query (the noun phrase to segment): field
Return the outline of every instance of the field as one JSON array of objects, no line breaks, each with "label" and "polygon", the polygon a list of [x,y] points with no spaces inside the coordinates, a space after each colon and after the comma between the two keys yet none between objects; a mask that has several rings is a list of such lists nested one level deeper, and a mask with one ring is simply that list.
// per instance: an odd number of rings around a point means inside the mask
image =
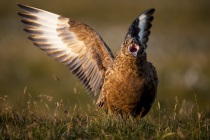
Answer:
[{"label": "field", "polygon": [[53,97],[45,95],[41,95],[37,98],[34,98],[25,91],[22,95],[23,99],[18,105],[22,108],[17,110],[12,106],[7,103],[7,97],[1,98],[0,125],[0,138],[3,139],[209,139],[210,135],[209,124],[210,126],[209,109],[209,105],[205,108],[201,109],[196,101],[196,96],[194,102],[190,103],[186,100],[178,100],[178,98],[174,99],[173,103],[166,103],[158,102],[153,105],[153,108],[145,118],[139,120],[131,118],[124,120],[118,116],[107,115],[103,110],[95,108],[96,109],[90,109],[94,106],[88,105],[88,111],[82,111],[82,107],[76,104],[74,108],[66,107],[62,101],[58,102],[54,102],[54,108],[49,108],[48,104],[52,103],[52,99]]},{"label": "field", "polygon": [[[210,139],[210,92],[210,67],[209,63],[210,57],[210,32],[209,28],[210,22],[210,11],[209,13],[210,2],[203,0],[197,2],[188,0],[183,1],[163,2],[137,0],[131,1],[122,0],[121,2],[108,0],[105,2],[93,0],[91,1],[82,1],[64,0],[60,1],[52,0],[50,5],[48,1],[41,1],[17,0],[11,1],[1,0],[0,3],[0,111],[0,138],[3,139]],[[31,43],[27,38],[27,34],[22,31],[23,25],[16,13],[21,10],[16,6],[16,3],[22,3],[48,10],[83,22],[94,28],[102,37],[111,49],[114,54],[118,51],[130,24],[140,13],[149,8],[155,7],[156,11],[155,16],[149,39],[147,51],[148,60],[153,63],[157,70],[160,81],[156,100],[147,116],[140,120],[133,119],[123,120],[120,118],[107,115],[102,109],[97,109],[94,104],[97,97],[90,97],[74,75],[71,74],[65,66],[54,61],[48,57]]]}]

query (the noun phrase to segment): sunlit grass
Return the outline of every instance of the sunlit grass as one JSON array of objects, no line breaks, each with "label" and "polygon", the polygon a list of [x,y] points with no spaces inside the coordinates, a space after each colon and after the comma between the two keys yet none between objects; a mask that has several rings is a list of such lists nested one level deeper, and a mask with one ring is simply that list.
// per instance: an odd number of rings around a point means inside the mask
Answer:
[{"label": "sunlit grass", "polygon": [[130,118],[126,120],[124,120],[119,117],[107,115],[102,109],[98,109],[88,104],[88,110],[84,111],[81,106],[77,105],[71,107],[66,104],[64,104],[62,100],[58,102],[53,102],[53,97],[48,95],[40,95],[37,97],[32,97],[25,89],[20,102],[19,106],[14,106],[8,103],[6,95],[0,98],[1,109],[0,112],[0,138],[3,139],[80,139],[134,139],[210,139],[210,123],[209,108],[200,109],[196,101],[196,96],[194,103],[190,103],[186,100],[180,100],[176,97],[172,103],[165,101],[158,101],[153,105],[152,109],[146,117],[140,120]]}]

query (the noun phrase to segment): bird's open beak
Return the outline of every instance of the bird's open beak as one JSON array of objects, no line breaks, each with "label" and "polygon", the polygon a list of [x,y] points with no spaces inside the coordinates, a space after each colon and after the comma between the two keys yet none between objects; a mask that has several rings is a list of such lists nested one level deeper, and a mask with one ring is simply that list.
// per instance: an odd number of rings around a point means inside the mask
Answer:
[{"label": "bird's open beak", "polygon": [[131,44],[131,46],[130,44],[128,48],[129,52],[131,52],[136,58],[138,53],[139,47],[139,45],[135,44]]}]

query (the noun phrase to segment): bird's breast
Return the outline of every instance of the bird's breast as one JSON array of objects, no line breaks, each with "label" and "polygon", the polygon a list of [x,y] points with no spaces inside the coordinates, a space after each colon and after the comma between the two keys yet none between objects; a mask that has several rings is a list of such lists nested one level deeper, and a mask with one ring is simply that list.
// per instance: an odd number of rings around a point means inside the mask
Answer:
[{"label": "bird's breast", "polygon": [[[124,110],[133,110],[138,104],[145,87],[146,78],[144,72],[145,71],[140,72],[138,67],[135,64],[131,63],[116,63],[116,64],[109,68],[106,73],[105,78],[104,84],[102,88],[102,91],[105,96],[107,105],[110,106],[123,109]],[[143,73],[141,74],[138,73]]]}]

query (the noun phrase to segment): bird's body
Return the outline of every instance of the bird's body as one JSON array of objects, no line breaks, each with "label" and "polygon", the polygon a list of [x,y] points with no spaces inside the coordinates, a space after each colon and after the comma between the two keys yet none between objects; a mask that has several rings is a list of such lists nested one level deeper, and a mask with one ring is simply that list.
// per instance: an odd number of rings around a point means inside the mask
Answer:
[{"label": "bird's body", "polygon": [[157,91],[158,79],[155,68],[147,59],[145,50],[147,46],[148,37],[150,33],[149,29],[150,29],[153,18],[154,9],[147,10],[138,17],[131,25],[119,52],[114,56],[109,48],[102,39],[99,34],[87,25],[65,17],[36,8],[20,4],[17,5],[25,12],[18,13],[22,18],[22,22],[28,26],[24,30],[30,34],[29,39],[33,41],[35,45],[45,52],[51,57],[67,66],[72,73],[75,74],[89,92],[95,95],[100,92],[100,94],[96,104],[100,107],[103,107],[113,114],[117,114],[124,116],[143,117],[148,113],[156,96]]},{"label": "bird's body", "polygon": [[150,109],[155,98],[156,97],[157,83],[158,80],[155,68],[151,63],[146,61],[146,53],[145,57],[137,59],[134,58],[128,54],[127,55],[123,53],[118,53],[114,60],[113,65],[109,67],[105,74],[104,84],[103,84],[100,97],[98,100],[97,104],[104,104],[104,107],[113,113],[122,115],[124,116],[131,115],[134,117],[141,117],[145,116]]}]

